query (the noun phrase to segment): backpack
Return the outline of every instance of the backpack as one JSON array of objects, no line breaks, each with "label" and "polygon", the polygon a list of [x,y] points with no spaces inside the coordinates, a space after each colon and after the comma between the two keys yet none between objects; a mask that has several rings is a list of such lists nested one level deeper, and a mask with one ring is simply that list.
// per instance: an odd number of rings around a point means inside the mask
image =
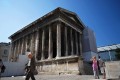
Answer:
[{"label": "backpack", "polygon": [[1,73],[5,73],[4,72],[6,68],[4,65],[1,67]]}]

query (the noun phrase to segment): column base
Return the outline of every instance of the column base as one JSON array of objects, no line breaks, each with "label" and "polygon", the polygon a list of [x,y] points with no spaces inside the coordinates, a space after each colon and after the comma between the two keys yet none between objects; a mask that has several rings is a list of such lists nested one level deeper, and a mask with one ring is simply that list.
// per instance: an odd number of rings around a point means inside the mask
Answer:
[{"label": "column base", "polygon": [[55,59],[59,59],[61,58],[57,56]]},{"label": "column base", "polygon": [[52,59],[52,57],[48,57],[48,59]]},{"label": "column base", "polygon": [[43,56],[41,59],[42,60],[44,60]]}]

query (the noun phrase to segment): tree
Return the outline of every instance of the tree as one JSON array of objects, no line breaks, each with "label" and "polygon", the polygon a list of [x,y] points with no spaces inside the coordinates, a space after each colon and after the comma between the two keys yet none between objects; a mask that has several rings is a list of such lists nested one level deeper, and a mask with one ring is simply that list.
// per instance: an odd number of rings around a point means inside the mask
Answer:
[{"label": "tree", "polygon": [[119,48],[115,50],[116,54],[115,55],[118,60],[120,60],[120,48]]}]

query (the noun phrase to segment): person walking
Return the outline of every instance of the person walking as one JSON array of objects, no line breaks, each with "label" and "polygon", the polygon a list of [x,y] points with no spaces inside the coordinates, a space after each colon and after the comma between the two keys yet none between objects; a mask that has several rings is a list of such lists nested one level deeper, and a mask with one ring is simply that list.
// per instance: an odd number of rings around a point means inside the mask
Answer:
[{"label": "person walking", "polygon": [[0,59],[0,80],[1,80],[1,73],[3,73],[5,69],[5,66],[3,64],[2,59]]},{"label": "person walking", "polygon": [[106,79],[105,67],[105,63],[101,58],[99,55],[98,59],[99,57],[98,62],[99,60],[100,71],[103,75],[103,79]]},{"label": "person walking", "polygon": [[26,72],[27,70],[26,74],[27,72],[25,80],[29,80],[30,77],[32,80],[36,80],[34,76],[35,66],[36,68],[35,64],[36,65],[34,56],[33,56],[31,52],[28,52],[28,56],[29,60],[27,65],[27,69]]},{"label": "person walking", "polygon": [[0,80],[1,80],[1,75],[2,63],[2,59],[0,59]]},{"label": "person walking", "polygon": [[92,65],[94,76],[95,79],[99,79],[99,75],[98,66],[98,62],[95,55],[94,57],[93,55],[92,60]]}]

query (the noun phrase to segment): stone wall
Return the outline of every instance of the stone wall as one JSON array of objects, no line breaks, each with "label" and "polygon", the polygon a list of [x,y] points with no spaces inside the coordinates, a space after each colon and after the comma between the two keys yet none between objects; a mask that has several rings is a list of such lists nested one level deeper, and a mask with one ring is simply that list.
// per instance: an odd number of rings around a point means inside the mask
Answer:
[{"label": "stone wall", "polygon": [[110,62],[105,62],[106,66],[106,77],[107,79],[114,78],[118,78],[120,75],[120,61],[112,61]]},{"label": "stone wall", "polygon": [[60,74],[58,75],[63,74],[79,74],[81,70],[81,68],[82,68],[84,67],[78,68],[81,67],[77,65],[83,65],[79,62],[78,61],[78,57],[74,57],[72,58],[68,58],[53,60],[41,61],[37,63],[37,69],[39,74]]},{"label": "stone wall", "polygon": [[84,61],[84,69],[85,75],[93,75],[92,62],[88,62]]},{"label": "stone wall", "polygon": [[26,55],[19,55],[19,60],[16,62],[3,62],[3,64],[4,64],[6,68],[4,73],[2,73],[2,76],[17,76],[24,75],[25,71],[25,64],[27,63],[28,59]]}]

